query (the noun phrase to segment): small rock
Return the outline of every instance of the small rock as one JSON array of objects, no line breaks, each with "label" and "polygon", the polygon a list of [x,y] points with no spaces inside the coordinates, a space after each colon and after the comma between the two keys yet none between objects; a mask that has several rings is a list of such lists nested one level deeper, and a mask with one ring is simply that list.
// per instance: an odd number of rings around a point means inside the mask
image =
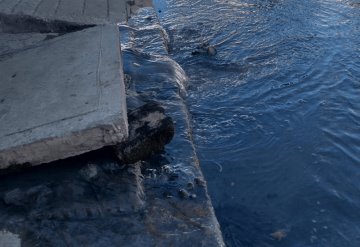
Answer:
[{"label": "small rock", "polygon": [[209,46],[207,49],[207,54],[210,56],[215,56],[217,53],[217,51],[215,47],[213,46]]},{"label": "small rock", "polygon": [[190,197],[190,194],[184,189],[180,189],[178,192],[179,196],[183,199],[186,199]]},{"label": "small rock", "polygon": [[171,174],[172,170],[170,166],[169,165],[165,165],[161,168],[162,172],[163,172],[167,174]]},{"label": "small rock", "polygon": [[190,190],[194,189],[194,184],[192,182],[188,182],[187,185],[187,189]]},{"label": "small rock", "polygon": [[202,55],[215,56],[217,54],[217,50],[214,46],[208,45],[210,44],[206,42],[196,47],[196,49],[190,54],[195,55]]},{"label": "small rock", "polygon": [[197,197],[197,195],[195,194],[191,194],[190,197],[192,199],[196,199]]}]

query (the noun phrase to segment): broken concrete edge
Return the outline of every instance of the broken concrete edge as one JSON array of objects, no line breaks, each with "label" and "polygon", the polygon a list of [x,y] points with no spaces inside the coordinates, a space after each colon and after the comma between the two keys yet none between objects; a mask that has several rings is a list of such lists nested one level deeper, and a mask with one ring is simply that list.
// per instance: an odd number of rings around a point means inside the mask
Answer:
[{"label": "broken concrete edge", "polygon": [[[119,127],[121,129],[127,128],[122,124],[117,123],[117,124],[98,126],[97,127],[80,132],[75,133],[62,137],[54,138],[50,138],[32,143],[28,145],[23,145],[21,148],[17,147],[4,151],[0,153],[0,169],[5,169],[12,166],[21,167],[33,166],[42,164],[61,159],[72,157],[108,146],[115,145],[125,140],[127,136],[118,132]],[[32,158],[29,162],[29,156],[31,154]]]}]

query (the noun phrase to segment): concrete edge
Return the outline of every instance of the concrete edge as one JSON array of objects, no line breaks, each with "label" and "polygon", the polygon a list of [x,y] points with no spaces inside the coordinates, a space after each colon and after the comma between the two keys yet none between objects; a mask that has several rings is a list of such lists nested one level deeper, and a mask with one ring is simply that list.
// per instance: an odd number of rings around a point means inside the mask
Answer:
[{"label": "concrete edge", "polygon": [[[118,131],[124,128],[128,124],[124,122],[120,123],[118,122],[111,125],[104,125],[79,132],[74,132],[64,137],[50,138],[22,146],[21,149],[17,147],[4,151],[0,153],[0,168],[5,169],[10,167],[32,166],[39,165],[45,163],[78,155],[101,148],[105,146],[114,145],[125,140],[127,136]],[[29,160],[27,154],[31,153],[32,160]]]},{"label": "concrete edge", "polygon": [[[215,212],[210,196],[208,192],[208,187],[202,171],[200,163],[197,154],[196,147],[193,140],[192,133],[191,124],[189,121],[189,114],[188,109],[184,101],[183,93],[185,89],[178,84],[179,94],[183,112],[184,115],[182,116],[186,126],[189,132],[189,136],[185,137],[189,142],[188,145],[191,146],[192,152],[191,157],[192,160],[189,165],[203,182],[205,193],[206,200],[203,206],[208,212],[208,220],[206,225],[207,231],[212,232],[214,240],[211,246],[219,246],[223,247],[225,244],[219,222],[216,216]],[[132,25],[130,20],[129,22],[129,26],[121,26],[135,32],[129,32],[130,37],[124,37],[125,43],[132,43],[131,39],[132,40],[137,40],[136,32],[147,28],[146,23],[144,26],[144,22],[140,21],[138,24],[136,19]],[[151,7],[136,9],[136,14],[132,18],[141,20],[145,16],[157,15],[156,11]],[[165,39],[168,38],[166,31],[160,23],[158,18],[153,18],[156,23],[154,24],[160,27],[161,32],[165,32],[165,35],[162,33],[159,38],[163,40],[162,44],[167,44],[168,40]],[[169,54],[166,46],[154,50],[160,54],[155,53],[156,54],[151,53],[151,56],[158,56],[156,55],[165,56],[169,56]],[[137,49],[136,42],[130,46],[129,45],[129,49]],[[146,46],[142,46],[139,50],[146,50]],[[151,51],[153,51],[154,47],[151,47]],[[149,25],[153,26],[154,22]],[[147,46],[150,44],[145,42]],[[154,35],[160,35],[158,33]],[[122,43],[125,47],[127,46]]]}]

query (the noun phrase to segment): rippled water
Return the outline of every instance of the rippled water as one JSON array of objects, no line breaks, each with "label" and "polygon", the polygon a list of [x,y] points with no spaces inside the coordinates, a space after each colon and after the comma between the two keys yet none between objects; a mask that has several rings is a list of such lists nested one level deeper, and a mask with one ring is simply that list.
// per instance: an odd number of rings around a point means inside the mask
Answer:
[{"label": "rippled water", "polygon": [[[360,3],[355,0],[310,0],[306,1],[292,0],[154,0],[159,19],[170,37],[170,54],[183,68],[189,78],[188,95],[186,99],[192,119],[193,134],[202,169],[207,179],[210,194],[228,246],[360,246],[360,15]],[[218,50],[217,56],[191,55],[196,47],[207,42]],[[287,236],[279,241],[272,238],[270,234],[281,229]]]}]

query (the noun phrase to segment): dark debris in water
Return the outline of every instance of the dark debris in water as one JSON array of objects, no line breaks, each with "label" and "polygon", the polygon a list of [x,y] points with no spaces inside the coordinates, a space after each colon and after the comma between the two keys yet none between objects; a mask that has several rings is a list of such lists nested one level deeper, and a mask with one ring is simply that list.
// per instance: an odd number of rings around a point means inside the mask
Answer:
[{"label": "dark debris in water", "polygon": [[217,53],[217,49],[213,46],[208,43],[202,43],[201,45],[197,46],[195,50],[190,54],[195,55],[202,55],[215,56]]},{"label": "dark debris in water", "polygon": [[162,150],[166,144],[170,142],[174,135],[174,124],[171,118],[165,115],[165,109],[155,102],[150,102],[128,113],[129,131],[129,137],[127,141],[116,146],[115,150],[120,160],[125,163],[133,163],[139,160],[145,160],[153,153]]}]

